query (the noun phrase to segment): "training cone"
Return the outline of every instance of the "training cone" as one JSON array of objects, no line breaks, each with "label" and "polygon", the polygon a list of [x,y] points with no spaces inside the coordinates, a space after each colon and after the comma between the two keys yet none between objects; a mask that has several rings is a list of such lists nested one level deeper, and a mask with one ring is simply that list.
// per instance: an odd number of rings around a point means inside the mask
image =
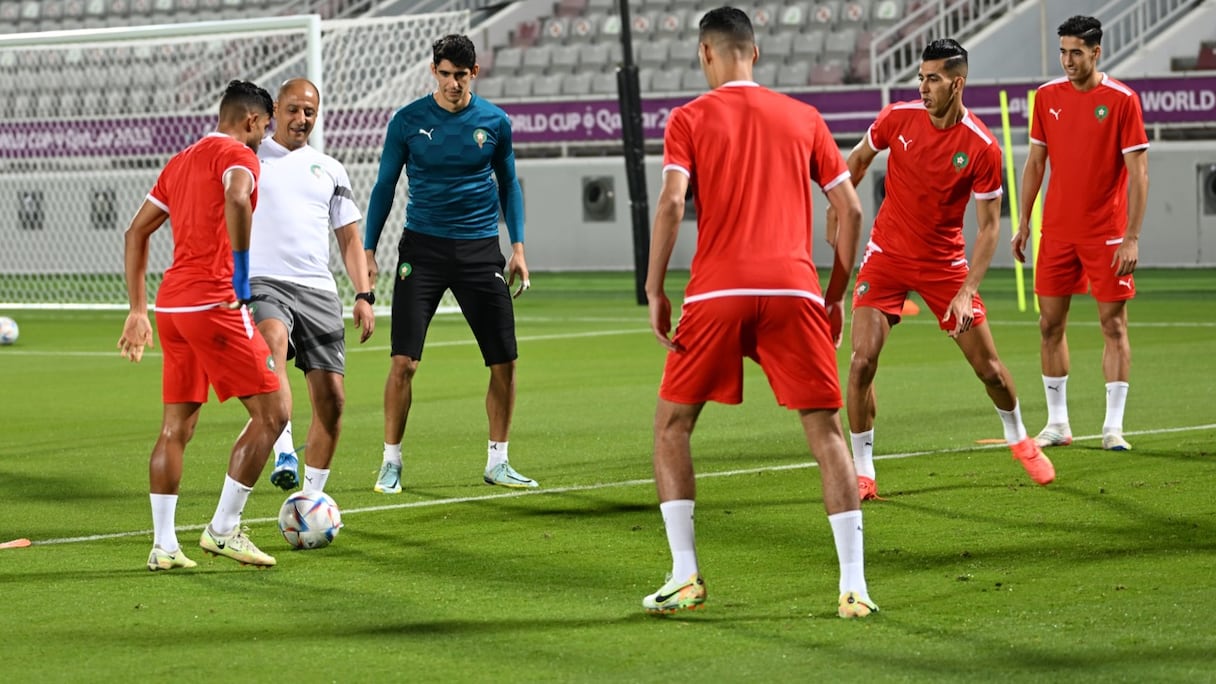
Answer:
[{"label": "training cone", "polygon": [[903,316],[914,316],[920,314],[920,308],[912,299],[906,299],[903,305],[902,312],[901,312]]},{"label": "training cone", "polygon": [[24,538],[7,541],[9,542],[0,543],[0,549],[15,548],[23,548],[31,545],[31,540]]}]

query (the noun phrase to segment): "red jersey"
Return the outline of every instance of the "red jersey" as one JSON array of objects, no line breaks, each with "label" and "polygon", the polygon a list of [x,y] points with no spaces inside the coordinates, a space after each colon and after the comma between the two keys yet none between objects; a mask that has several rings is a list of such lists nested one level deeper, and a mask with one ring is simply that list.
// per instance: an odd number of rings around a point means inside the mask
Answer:
[{"label": "red jersey", "polygon": [[1104,74],[1099,85],[1086,92],[1078,91],[1065,77],[1041,85],[1037,91],[1030,136],[1032,143],[1046,146],[1051,171],[1045,200],[1042,233],[1067,243],[1110,240],[1124,237],[1127,223],[1128,177],[1123,154],[1149,148],[1139,96],[1126,85]]},{"label": "red jersey", "polygon": [[260,170],[256,154],[246,145],[225,134],[212,133],[174,156],[164,167],[147,199],[169,213],[174,242],[173,259],[158,290],[156,304],[159,309],[203,306],[232,301],[235,297],[231,281],[234,269],[226,224],[223,177],[230,170],[249,173],[254,179],[255,189],[251,199],[256,207],[256,185]]},{"label": "red jersey", "polygon": [[922,101],[892,103],[884,108],[867,132],[868,145],[875,151],[890,149],[885,182],[886,195],[875,220],[870,240],[879,250],[896,257],[919,260],[955,262],[965,258],[965,243],[962,230],[967,204],[972,196],[979,200],[999,198],[1003,192],[1001,184],[1001,151],[989,129],[965,109],[959,122],[945,129],[935,128]]},{"label": "red jersey", "polygon": [[819,112],[815,108],[750,82],[732,82],[719,87],[672,111],[665,130],[664,171],[675,170],[689,175],[697,212],[697,243],[685,295],[726,294],[821,294],[812,257],[812,180],[826,191],[850,178],[846,163]]}]

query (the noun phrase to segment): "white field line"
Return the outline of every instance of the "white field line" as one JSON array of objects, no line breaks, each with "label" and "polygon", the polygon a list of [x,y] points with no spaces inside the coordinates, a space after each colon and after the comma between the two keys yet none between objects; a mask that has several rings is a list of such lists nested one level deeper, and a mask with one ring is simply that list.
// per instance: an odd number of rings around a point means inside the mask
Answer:
[{"label": "white field line", "polygon": [[[638,486],[653,486],[653,479],[635,479],[625,481],[529,490],[520,490],[476,496],[469,496],[391,504],[341,510],[345,517],[356,514],[459,504],[529,496],[540,496]],[[697,474],[698,479],[726,477],[812,468],[817,467],[815,462],[800,463],[704,473]],[[134,531],[41,540],[32,540],[32,545],[51,545],[86,542],[152,535],[154,530]],[[990,449],[1007,448],[1002,444],[960,447],[941,450],[928,450],[875,456],[875,460],[891,460],[930,455],[940,455]],[[1216,423],[1199,425],[1126,432],[1124,436],[1151,435],[1216,429]],[[243,525],[275,522],[276,518],[267,517],[242,521]],[[177,532],[202,530],[205,525],[190,525],[176,527]],[[1074,436],[1074,441],[1101,440],[1099,435]]]}]

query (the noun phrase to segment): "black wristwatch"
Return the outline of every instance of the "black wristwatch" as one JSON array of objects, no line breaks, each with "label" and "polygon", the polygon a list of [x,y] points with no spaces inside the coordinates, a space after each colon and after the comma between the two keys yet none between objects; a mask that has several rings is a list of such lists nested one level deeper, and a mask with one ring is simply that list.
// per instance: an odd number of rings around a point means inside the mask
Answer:
[{"label": "black wristwatch", "polygon": [[375,294],[371,290],[366,292],[362,292],[356,293],[354,298],[356,301],[361,300],[366,301],[370,305],[375,305]]}]

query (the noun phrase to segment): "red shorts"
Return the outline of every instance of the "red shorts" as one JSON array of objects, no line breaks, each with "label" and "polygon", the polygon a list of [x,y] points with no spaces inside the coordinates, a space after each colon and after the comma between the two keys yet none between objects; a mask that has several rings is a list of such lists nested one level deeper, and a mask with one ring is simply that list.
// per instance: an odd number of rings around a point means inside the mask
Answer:
[{"label": "red shorts", "polygon": [[[953,330],[958,322],[954,320],[943,321],[951,302],[961,287],[969,272],[966,261],[929,264],[914,260],[893,257],[875,249],[871,243],[865,254],[857,277],[853,299],[853,307],[871,307],[883,312],[892,322],[899,323],[903,305],[909,293],[914,291],[920,295],[937,319],[940,329],[947,331]],[[973,298],[973,326],[978,326],[986,320],[986,313],[982,299],[978,293]]]},{"label": "red shorts", "polygon": [[196,312],[156,312],[158,334],[164,357],[162,389],[164,403],[206,403],[209,384],[221,402],[233,396],[244,397],[277,391],[279,386],[270,349],[254,325],[247,309],[231,310],[220,306]]},{"label": "red shorts", "polygon": [[1124,301],[1134,298],[1136,291],[1133,275],[1118,276],[1112,263],[1114,255],[1122,242],[1122,238],[1114,238],[1098,242],[1075,244],[1052,239],[1045,235],[1040,240],[1035,270],[1035,293],[1040,296],[1061,297],[1083,294],[1089,291],[1097,301],[1104,302]]},{"label": "red shorts", "polygon": [[791,409],[839,409],[842,405],[835,350],[825,309],[821,302],[798,296],[723,296],[685,304],[674,340],[682,350],[668,353],[659,392],[661,399],[683,404],[698,404],[711,401],[727,404],[740,404],[743,397],[743,357],[752,358],[764,370],[779,404]]}]

